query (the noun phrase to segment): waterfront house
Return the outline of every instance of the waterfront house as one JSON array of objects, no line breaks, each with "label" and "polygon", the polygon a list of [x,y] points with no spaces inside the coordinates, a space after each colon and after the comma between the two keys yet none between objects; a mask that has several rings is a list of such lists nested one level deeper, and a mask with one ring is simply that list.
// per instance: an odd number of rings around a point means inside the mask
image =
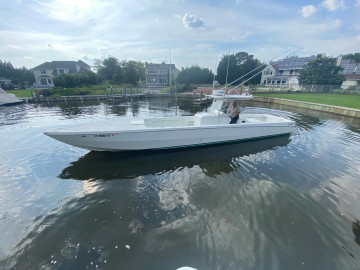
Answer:
[{"label": "waterfront house", "polygon": [[343,67],[343,70],[338,73],[345,76],[345,82],[344,80],[341,86],[342,89],[347,89],[350,87],[360,87],[360,63],[356,63],[356,61],[351,59],[343,59],[341,54],[337,59],[337,65]]},{"label": "waterfront house", "polygon": [[83,61],[79,60],[80,61],[58,61],[46,62],[32,69],[34,73],[35,78],[37,87],[52,87],[54,86],[53,82],[53,78],[58,75],[63,74],[85,73],[91,71],[90,66]]},{"label": "waterfront house", "polygon": [[271,87],[290,88],[295,89],[299,89],[299,82],[298,77],[299,79],[300,72],[307,64],[309,62],[316,59],[316,56],[312,56],[308,57],[292,57],[270,63],[262,72],[261,81],[261,86]]},{"label": "waterfront house", "polygon": [[3,84],[7,86],[11,83],[11,80],[6,78],[0,77],[0,85],[4,85]]},{"label": "waterfront house", "polygon": [[170,84],[170,73],[172,82],[177,77],[180,72],[175,66],[174,64],[166,64],[163,62],[160,64],[149,63],[145,62],[145,66],[146,84],[149,87],[164,87]]}]

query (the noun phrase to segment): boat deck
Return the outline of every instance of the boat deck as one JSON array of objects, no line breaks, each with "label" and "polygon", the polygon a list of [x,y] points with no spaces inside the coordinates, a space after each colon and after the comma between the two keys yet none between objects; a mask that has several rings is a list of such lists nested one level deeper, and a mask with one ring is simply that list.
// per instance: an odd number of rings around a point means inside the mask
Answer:
[{"label": "boat deck", "polygon": [[[88,124],[63,128],[54,131],[52,132],[71,133],[115,133],[124,131],[135,130],[133,131],[148,129],[179,128],[182,127],[184,128],[199,127],[220,126],[225,127],[230,124],[230,119],[226,114],[218,115],[211,115],[207,113],[201,113],[194,116],[168,117],[145,119],[122,119],[113,121],[99,122],[96,125],[92,124]],[[271,115],[259,114],[241,114],[236,124],[230,126],[245,125],[251,125],[272,124],[290,122],[289,120]]]}]

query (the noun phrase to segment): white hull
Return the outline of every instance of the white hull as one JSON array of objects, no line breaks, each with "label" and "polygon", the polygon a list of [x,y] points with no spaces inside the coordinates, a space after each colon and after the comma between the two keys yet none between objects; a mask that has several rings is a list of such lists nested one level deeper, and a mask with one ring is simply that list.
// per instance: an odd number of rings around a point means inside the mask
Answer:
[{"label": "white hull", "polygon": [[212,144],[222,143],[288,134],[294,131],[294,122],[282,118],[269,115],[258,115],[252,114],[242,115],[236,124],[229,124],[229,118],[226,116],[210,116],[201,114],[189,117],[158,118],[133,121],[129,120],[124,120],[116,122],[108,122],[97,125],[95,130],[94,125],[88,125],[48,132],[44,133],[47,135],[62,142],[81,148],[92,150],[105,151],[124,151],[189,147]]},{"label": "white hull", "polygon": [[10,105],[17,104],[22,102],[23,101],[19,99],[13,94],[7,94],[4,90],[0,88],[0,106],[4,105]]}]

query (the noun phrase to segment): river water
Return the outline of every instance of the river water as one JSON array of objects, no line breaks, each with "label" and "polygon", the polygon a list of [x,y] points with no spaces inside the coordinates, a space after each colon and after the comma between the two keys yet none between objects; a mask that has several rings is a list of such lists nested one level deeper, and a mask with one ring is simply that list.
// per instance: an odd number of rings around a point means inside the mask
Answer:
[{"label": "river water", "polygon": [[62,103],[41,105],[27,104],[0,108],[0,269],[175,269],[185,266],[203,270],[210,269],[360,269],[360,125],[358,120],[308,111],[298,112],[292,109],[262,107],[258,105],[245,104],[244,112],[264,112],[282,116],[296,121],[296,132],[291,135],[253,141],[183,150],[133,153],[116,153],[92,152],[68,146],[43,135],[44,131],[76,124],[123,117],[171,116],[192,113],[201,110],[192,107],[191,101],[181,101],[178,108],[170,99],[151,99],[132,104],[82,103]]}]

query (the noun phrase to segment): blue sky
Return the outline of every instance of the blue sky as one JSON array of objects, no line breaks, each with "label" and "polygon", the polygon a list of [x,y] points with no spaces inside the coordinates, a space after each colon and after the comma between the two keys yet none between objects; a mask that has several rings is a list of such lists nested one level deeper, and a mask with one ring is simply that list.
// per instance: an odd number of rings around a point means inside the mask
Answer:
[{"label": "blue sky", "polygon": [[103,59],[111,55],[120,59],[153,62],[170,62],[169,49],[171,49],[171,61],[179,68],[197,64],[214,70],[218,45],[219,49],[218,61],[228,52],[231,38],[231,53],[246,51],[264,62],[289,49],[304,47],[297,55],[306,56],[321,53],[331,56],[348,53],[360,52],[360,0],[321,0],[317,1],[273,0],[268,1],[262,0],[191,1],[185,0],[112,0],[15,0],[0,2],[0,60],[9,61],[16,67],[24,66],[28,68],[34,67],[46,61],[61,60],[82,60],[92,65],[95,59]]}]

